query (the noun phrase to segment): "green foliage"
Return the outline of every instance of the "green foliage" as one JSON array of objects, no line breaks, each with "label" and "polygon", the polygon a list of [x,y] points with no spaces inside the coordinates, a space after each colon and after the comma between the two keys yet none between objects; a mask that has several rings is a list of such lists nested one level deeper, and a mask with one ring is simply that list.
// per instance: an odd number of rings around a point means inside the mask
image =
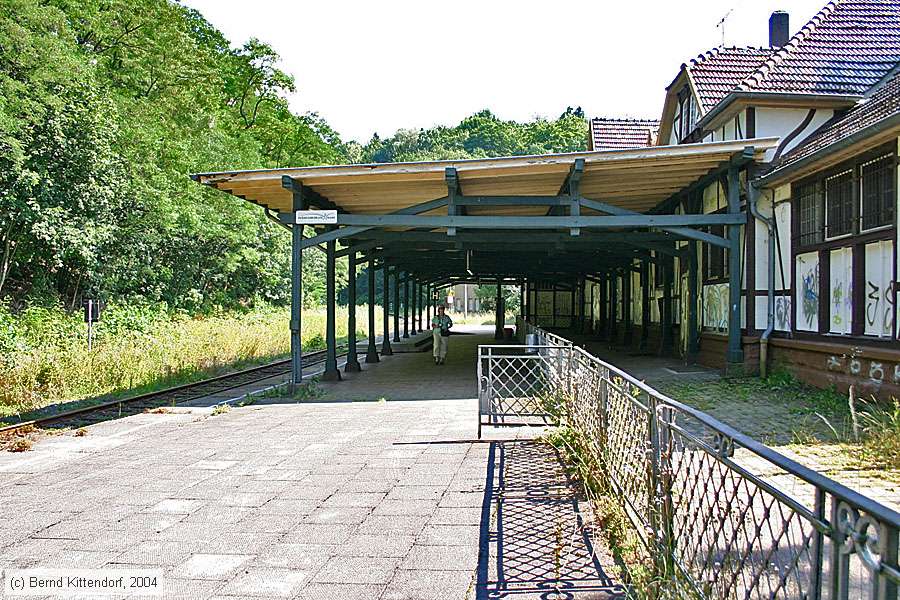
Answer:
[{"label": "green foliage", "polygon": [[86,292],[112,299],[138,299],[193,311],[244,306],[260,301],[283,303],[288,299],[289,240],[282,230],[267,220],[258,209],[189,181],[190,172],[346,162],[346,151],[337,134],[316,114],[296,115],[289,110],[285,95],[294,90],[294,79],[277,68],[278,55],[265,43],[253,39],[236,49],[198,13],[169,0],[6,0],[0,19],[0,295],[16,305],[62,301],[72,309]]},{"label": "green foliage", "polygon": [[[476,298],[480,300],[482,310],[489,312],[495,311],[496,307],[497,286],[493,285],[479,284],[475,289]],[[504,297],[507,318],[518,311],[520,302],[519,289],[517,286],[502,286],[502,296]]]},{"label": "green foliage", "polygon": [[430,129],[410,130],[400,130],[393,136],[384,140],[376,135],[359,152],[361,162],[397,162],[452,159],[464,159],[580,151],[586,149],[587,129],[583,112],[579,109],[568,108],[556,121],[538,117],[526,123],[502,120],[486,109],[466,118],[456,127],[438,126]]},{"label": "green foliage", "polygon": [[865,402],[859,417],[864,434],[859,452],[859,456],[863,463],[877,469],[900,470],[900,401],[895,398],[889,403]]}]

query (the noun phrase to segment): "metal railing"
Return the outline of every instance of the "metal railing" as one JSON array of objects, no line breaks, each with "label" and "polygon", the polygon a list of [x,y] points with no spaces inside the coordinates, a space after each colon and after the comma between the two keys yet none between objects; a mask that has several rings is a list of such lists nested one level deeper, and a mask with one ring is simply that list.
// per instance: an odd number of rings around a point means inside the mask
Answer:
[{"label": "metal railing", "polygon": [[[696,409],[672,399],[562,338],[525,322],[520,324],[523,336],[531,334],[532,345],[496,347],[479,358],[479,374],[507,372],[507,380],[495,380],[490,392],[495,407],[516,398],[514,409],[539,406],[548,415],[547,398],[560,398],[559,419],[578,433],[589,459],[612,489],[655,563],[656,576],[665,584],[667,598],[850,600],[897,600],[900,575],[898,564],[900,513],[811,470]],[[524,386],[513,381],[516,370],[504,371],[524,356],[530,356],[539,385]]]}]

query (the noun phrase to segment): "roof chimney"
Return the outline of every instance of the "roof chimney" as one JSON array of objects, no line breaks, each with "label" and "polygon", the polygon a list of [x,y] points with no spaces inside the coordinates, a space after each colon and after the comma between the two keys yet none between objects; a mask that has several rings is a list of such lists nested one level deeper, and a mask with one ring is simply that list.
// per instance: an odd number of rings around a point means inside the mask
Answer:
[{"label": "roof chimney", "polygon": [[771,14],[769,21],[769,46],[775,48],[779,48],[787,44],[790,37],[789,32],[789,14],[784,11],[776,11]]}]

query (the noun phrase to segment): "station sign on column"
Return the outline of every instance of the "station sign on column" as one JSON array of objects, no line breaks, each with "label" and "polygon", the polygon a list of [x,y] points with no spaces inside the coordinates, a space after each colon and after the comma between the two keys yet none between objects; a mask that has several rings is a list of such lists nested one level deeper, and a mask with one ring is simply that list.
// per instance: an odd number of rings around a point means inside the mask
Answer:
[{"label": "station sign on column", "polygon": [[295,224],[302,225],[314,225],[337,224],[338,218],[338,214],[336,210],[302,210],[300,211],[295,211]]}]

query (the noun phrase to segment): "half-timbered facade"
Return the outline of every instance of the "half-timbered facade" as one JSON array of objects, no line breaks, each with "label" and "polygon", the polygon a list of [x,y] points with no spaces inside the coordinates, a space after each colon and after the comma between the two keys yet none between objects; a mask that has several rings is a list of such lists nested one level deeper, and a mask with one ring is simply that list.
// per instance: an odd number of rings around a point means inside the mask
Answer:
[{"label": "half-timbered facade", "polygon": [[[900,131],[900,0],[842,0],[830,3],[792,36],[785,12],[771,15],[769,45],[761,48],[715,48],[684,64],[666,91],[657,144],[662,145],[778,137],[778,145],[767,152],[765,165],[749,165],[740,175],[741,208],[748,216],[738,260],[731,259],[726,248],[680,240],[668,274],[665,255],[658,254],[647,275],[633,271],[591,284],[584,309],[594,329],[609,334],[611,321],[629,320],[639,332],[633,339],[621,339],[621,327],[614,331],[619,342],[639,343],[649,351],[673,351],[712,365],[740,364],[746,372],[783,365],[808,382],[845,389],[853,384],[863,393],[900,396],[900,327],[898,323],[898,144]],[[728,183],[723,178],[680,195],[677,202],[659,210],[689,213],[719,214],[727,209]],[[726,353],[730,299],[728,282],[733,270],[739,269],[742,355]],[[689,261],[698,261],[696,282],[690,280]],[[729,225],[714,225],[707,231],[722,236]]]}]

